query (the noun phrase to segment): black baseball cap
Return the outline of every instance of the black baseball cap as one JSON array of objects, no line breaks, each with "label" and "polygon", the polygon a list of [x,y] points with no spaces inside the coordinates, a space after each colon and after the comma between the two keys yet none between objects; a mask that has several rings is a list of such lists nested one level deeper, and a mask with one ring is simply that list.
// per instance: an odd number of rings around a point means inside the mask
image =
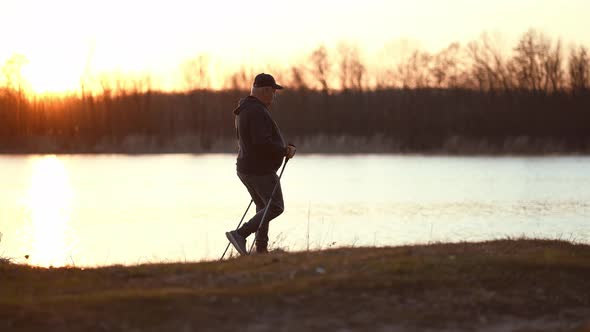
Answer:
[{"label": "black baseball cap", "polygon": [[277,84],[273,76],[269,74],[263,73],[259,73],[255,78],[254,83],[254,87],[272,87],[275,89],[279,89],[277,90],[283,89],[283,86]]}]

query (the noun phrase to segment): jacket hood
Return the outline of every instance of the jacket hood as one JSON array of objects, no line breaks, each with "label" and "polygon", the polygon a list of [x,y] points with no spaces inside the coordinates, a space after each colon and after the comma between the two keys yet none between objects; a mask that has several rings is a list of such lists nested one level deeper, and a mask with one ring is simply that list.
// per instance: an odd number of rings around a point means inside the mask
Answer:
[{"label": "jacket hood", "polygon": [[249,105],[257,103],[266,107],[258,98],[252,96],[248,96],[239,100],[238,105],[233,111],[234,114],[237,115],[245,108]]}]

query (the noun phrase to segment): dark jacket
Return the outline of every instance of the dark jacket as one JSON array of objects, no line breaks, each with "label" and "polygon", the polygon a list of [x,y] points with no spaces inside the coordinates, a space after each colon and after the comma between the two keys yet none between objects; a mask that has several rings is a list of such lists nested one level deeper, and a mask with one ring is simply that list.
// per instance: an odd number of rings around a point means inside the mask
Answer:
[{"label": "dark jacket", "polygon": [[279,169],[286,154],[286,145],[278,127],[272,118],[266,106],[258,99],[252,96],[249,96],[240,100],[238,107],[234,110],[236,134],[238,139],[239,149],[236,166],[238,172],[253,175],[262,175],[274,173]]}]

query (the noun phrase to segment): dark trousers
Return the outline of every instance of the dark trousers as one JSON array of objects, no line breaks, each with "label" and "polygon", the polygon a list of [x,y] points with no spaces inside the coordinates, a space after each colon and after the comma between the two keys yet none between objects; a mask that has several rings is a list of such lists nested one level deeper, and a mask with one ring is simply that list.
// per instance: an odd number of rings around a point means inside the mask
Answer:
[{"label": "dark trousers", "polygon": [[[274,173],[266,175],[250,175],[239,172],[236,173],[249,192],[256,206],[256,215],[238,229],[238,233],[245,238],[259,230],[256,242],[257,248],[266,248],[268,244],[268,236],[269,222],[281,214],[284,210],[284,205],[281,187],[278,176]],[[266,206],[274,188],[278,182],[278,186],[268,210],[263,225],[259,227]]]}]

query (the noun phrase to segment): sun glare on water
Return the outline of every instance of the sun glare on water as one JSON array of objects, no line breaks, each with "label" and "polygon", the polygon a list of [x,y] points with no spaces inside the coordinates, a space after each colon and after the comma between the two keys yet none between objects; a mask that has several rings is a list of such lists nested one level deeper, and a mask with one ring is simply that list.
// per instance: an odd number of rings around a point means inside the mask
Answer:
[{"label": "sun glare on water", "polygon": [[50,266],[57,267],[71,264],[72,251],[75,243],[70,225],[73,191],[69,181],[67,170],[63,162],[56,156],[32,157],[32,172],[30,186],[25,201],[25,223],[23,240],[24,250],[29,254],[29,261],[32,265],[48,267]]}]

